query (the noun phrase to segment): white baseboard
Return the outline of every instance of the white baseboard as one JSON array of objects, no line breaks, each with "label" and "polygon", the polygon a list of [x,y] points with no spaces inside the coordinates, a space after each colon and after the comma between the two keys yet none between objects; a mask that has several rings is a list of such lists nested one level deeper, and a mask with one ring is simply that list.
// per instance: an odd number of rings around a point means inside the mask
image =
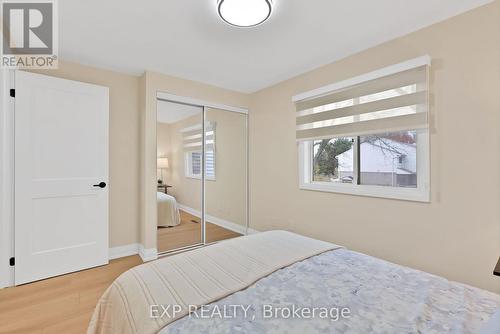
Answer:
[{"label": "white baseboard", "polygon": [[[243,235],[249,234],[253,234],[258,233],[258,231],[250,228],[247,229],[246,227],[220,218],[209,215],[206,215],[206,220],[209,222],[224,228]],[[182,204],[179,204],[179,208],[186,212],[199,218],[201,217],[201,211],[194,209]]]},{"label": "white baseboard", "polygon": [[186,212],[199,218],[200,218],[201,214],[201,212],[199,211],[182,204],[179,204],[178,202],[179,209],[180,209]]},{"label": "white baseboard", "polygon": [[157,252],[156,248],[147,249],[141,244],[136,243],[127,245],[115,247],[109,249],[109,259],[111,260],[134,255],[139,255],[144,262],[152,261],[157,259]]},{"label": "white baseboard", "polygon": [[156,248],[145,249],[143,245],[139,245],[139,255],[143,261],[143,262],[147,262],[155,260],[158,258],[158,252]]},{"label": "white baseboard", "polygon": [[139,245],[138,243],[134,243],[132,244],[115,247],[109,248],[109,260],[111,260],[128,256],[137,255],[139,252]]}]

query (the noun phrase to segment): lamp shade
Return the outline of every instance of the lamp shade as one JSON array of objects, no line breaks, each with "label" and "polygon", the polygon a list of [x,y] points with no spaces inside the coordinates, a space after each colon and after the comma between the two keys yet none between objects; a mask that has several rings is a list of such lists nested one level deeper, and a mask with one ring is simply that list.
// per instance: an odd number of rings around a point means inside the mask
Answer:
[{"label": "lamp shade", "polygon": [[160,169],[165,169],[169,168],[169,161],[167,157],[158,157],[157,160],[157,168]]}]

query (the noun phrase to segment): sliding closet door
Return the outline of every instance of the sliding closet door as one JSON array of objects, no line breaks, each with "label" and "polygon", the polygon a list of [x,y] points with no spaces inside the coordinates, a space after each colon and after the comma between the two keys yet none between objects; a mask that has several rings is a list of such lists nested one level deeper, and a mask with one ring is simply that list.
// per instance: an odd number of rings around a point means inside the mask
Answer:
[{"label": "sliding closet door", "polygon": [[158,221],[157,226],[157,248],[160,253],[171,251],[202,244],[203,240],[202,207],[202,189],[203,127],[203,107],[182,104],[159,100],[157,104],[157,203]]},{"label": "sliding closet door", "polygon": [[208,243],[235,237],[246,234],[247,220],[247,114],[210,108],[205,108],[205,182],[205,210],[206,242]]}]

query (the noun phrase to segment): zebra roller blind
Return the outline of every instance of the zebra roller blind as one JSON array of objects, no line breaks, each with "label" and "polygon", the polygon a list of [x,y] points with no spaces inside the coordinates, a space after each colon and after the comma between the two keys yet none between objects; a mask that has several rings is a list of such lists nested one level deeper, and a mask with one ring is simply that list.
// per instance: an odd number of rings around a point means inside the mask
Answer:
[{"label": "zebra roller blind", "polygon": [[[189,156],[187,161],[188,165],[188,174],[191,176],[200,176],[202,168],[202,124],[197,124],[195,125],[181,130],[184,150]],[[207,121],[205,124],[205,163],[206,177],[209,179],[215,179],[215,153],[216,123]]]},{"label": "zebra roller blind", "polygon": [[[416,59],[420,61],[404,65],[396,65],[333,85],[331,87],[340,87],[329,92],[310,97],[299,96],[294,99],[297,111],[296,118],[296,137],[298,141],[346,137],[428,128],[428,81],[429,63],[425,63],[422,59]],[[302,94],[313,94],[314,92]]]},{"label": "zebra roller blind", "polygon": [[[181,130],[183,137],[183,143],[185,151],[202,151],[202,124],[198,124]],[[206,122],[205,126],[206,128],[205,135],[206,145],[205,147],[206,151],[215,151],[215,122]]]}]

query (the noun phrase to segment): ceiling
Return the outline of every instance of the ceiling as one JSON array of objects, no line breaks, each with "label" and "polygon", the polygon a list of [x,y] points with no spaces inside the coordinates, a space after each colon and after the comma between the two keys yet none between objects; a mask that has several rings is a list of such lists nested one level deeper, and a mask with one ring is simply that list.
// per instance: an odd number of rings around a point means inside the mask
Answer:
[{"label": "ceiling", "polygon": [[149,0],[145,1],[129,0],[59,0],[60,34],[60,59],[67,60],[138,75],[149,70],[206,83],[242,92],[253,92],[318,67],[411,32],[492,1],[490,0],[418,0],[414,1],[384,0],[275,0],[275,10],[271,18],[262,25],[252,28],[236,28],[222,22],[216,14],[216,0]]},{"label": "ceiling", "polygon": [[203,108],[199,107],[170,102],[159,100],[157,102],[157,122],[161,123],[172,124],[195,115],[200,115],[200,123],[203,110]]}]

